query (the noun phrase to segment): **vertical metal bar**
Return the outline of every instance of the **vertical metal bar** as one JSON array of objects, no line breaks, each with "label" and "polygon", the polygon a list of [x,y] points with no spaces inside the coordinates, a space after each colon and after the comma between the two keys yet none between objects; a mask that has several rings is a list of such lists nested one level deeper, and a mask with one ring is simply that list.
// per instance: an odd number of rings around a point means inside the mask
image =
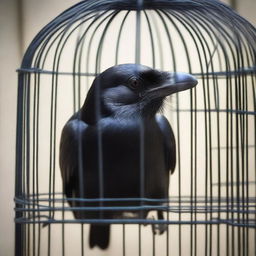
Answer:
[{"label": "vertical metal bar", "polygon": [[122,227],[123,242],[123,248],[121,249],[123,249],[122,253],[123,251],[123,256],[127,255],[126,254],[126,249],[125,242],[126,238],[125,233],[126,235],[125,230],[125,224],[123,224]]},{"label": "vertical metal bar", "polygon": [[37,121],[37,96],[38,92],[37,81],[37,77],[35,73],[34,76],[34,86],[33,103],[33,123],[32,128],[33,126],[33,132],[32,137],[33,135],[32,142],[33,146],[32,147],[32,197],[33,203],[32,201],[33,211],[32,216],[33,222],[32,226],[33,232],[33,237],[32,235],[33,243],[33,247],[32,249],[33,255],[36,255],[36,239],[35,241],[36,235],[36,226],[35,221],[36,221],[35,217],[36,203],[36,145],[36,131],[38,127],[36,127]]},{"label": "vertical metal bar", "polygon": [[[26,167],[26,175],[25,179],[26,187],[25,197],[30,203],[31,198],[30,193],[31,193],[30,186],[31,173],[30,162],[30,157],[31,159],[30,152],[30,92],[31,88],[30,87],[30,78],[31,74],[28,74],[27,77],[26,81],[25,94],[25,111],[24,115],[25,121],[25,149],[26,161],[25,159]],[[28,256],[30,255],[31,237],[31,225],[27,224],[27,241],[28,251],[27,249]],[[30,213],[29,211],[31,207],[29,203],[26,207],[28,208],[27,217],[30,218]]]},{"label": "vertical metal bar", "polygon": [[[245,128],[246,132],[245,137],[246,157],[245,176],[245,183],[246,189],[245,187],[246,193],[246,199],[245,203],[246,207],[246,213],[245,222],[248,223],[249,219],[249,213],[248,215],[249,209],[249,166],[249,123],[249,118],[247,114],[246,117],[246,121]],[[249,85],[247,88],[247,84],[249,84],[249,82],[246,75],[244,82],[246,102],[246,111],[248,111],[248,97]],[[249,254],[249,238],[250,240],[249,233],[249,229],[250,228],[246,227],[246,245],[245,243],[246,251],[246,256],[250,255]]]},{"label": "vertical metal bar", "polygon": [[[221,206],[221,161],[220,142],[220,126],[219,107],[219,98],[217,98],[216,101],[217,101],[216,105],[217,113],[217,135],[217,158],[218,164],[217,168],[218,172],[218,220],[222,219],[221,218],[220,210]],[[220,247],[220,238],[221,240],[220,231],[220,226],[218,223],[217,230],[217,244],[218,256],[221,254]],[[217,81],[215,85],[217,90],[218,92],[218,83]],[[219,97],[219,93],[217,93],[217,97]],[[216,81],[215,79],[214,77],[214,81]]]},{"label": "vertical metal bar", "polygon": [[[194,126],[195,124],[194,131],[194,161],[195,179],[195,193],[194,191],[195,197],[195,220],[197,223],[197,210],[196,210],[198,205],[197,196],[197,177],[198,179],[197,172],[198,168],[197,167],[197,139],[198,141],[197,134],[198,130],[197,123],[197,111],[196,113],[197,105],[197,92],[196,87],[194,91],[193,89],[194,95],[194,104],[193,109],[195,109],[194,114]],[[197,226],[196,224],[195,227],[195,255],[197,255],[197,243],[198,239],[197,232],[198,234]],[[191,92],[192,94],[192,91]]]},{"label": "vertical metal bar", "polygon": [[[39,150],[38,148],[39,144],[38,139],[39,141],[39,115],[40,97],[40,74],[37,74],[36,77],[37,77],[36,81],[37,91],[36,100],[37,104],[36,105],[36,117],[37,115],[36,122],[36,132],[35,137],[36,143],[35,162],[36,176],[36,180],[35,184],[36,188],[36,201],[38,213],[40,209],[39,202],[39,173],[38,175],[39,167]],[[41,230],[41,226],[42,225],[38,224],[38,234],[37,238],[38,240],[37,251],[37,255],[39,256],[40,254]],[[40,215],[38,218],[39,218],[40,221]]]},{"label": "vertical metal bar", "polygon": [[[181,222],[182,219],[181,210],[182,203],[181,198],[181,167],[180,148],[180,124],[179,105],[179,94],[176,94],[176,100],[177,118],[177,157],[178,155],[177,163],[179,168],[178,171],[178,202],[179,208],[178,206],[179,211],[178,216],[179,221]],[[178,241],[179,245],[178,246],[179,256],[183,255],[182,254],[182,232],[181,225],[179,225],[179,229],[178,234],[179,237]]]},{"label": "vertical metal bar", "polygon": [[84,224],[83,223],[79,224],[81,225],[81,256],[84,256]]},{"label": "vertical metal bar", "polygon": [[[212,156],[212,151],[211,153],[212,145],[212,130],[211,132],[212,122],[211,111],[208,111],[208,121],[207,119],[208,124],[208,128],[209,140],[208,138],[209,145],[208,149],[207,149],[209,153],[209,177],[210,195],[210,220],[214,219],[213,218],[213,175]],[[208,73],[206,78],[207,80],[207,91],[206,89],[207,97],[207,109],[210,110],[211,108],[210,94],[209,83],[209,78]],[[212,255],[214,239],[213,236],[213,225],[210,225],[210,256]]]},{"label": "vertical metal bar", "polygon": [[[104,198],[104,179],[103,160],[103,151],[102,136],[102,132],[98,122],[100,120],[101,112],[100,93],[100,87],[101,81],[97,81],[95,85],[96,85],[95,96],[95,102],[96,102],[95,106],[96,112],[95,110],[96,115],[97,125],[97,139],[98,157],[98,161],[99,187],[99,198],[102,199]],[[104,206],[103,205],[103,201],[101,199],[100,203],[100,207]],[[102,219],[103,215],[102,210],[100,213],[100,216]],[[95,71],[98,72],[99,72],[99,70]]]},{"label": "vertical metal bar", "polygon": [[[193,124],[194,121],[193,116],[193,110],[192,112],[193,106],[193,93],[191,90],[190,95],[190,110],[191,108],[190,115],[190,173],[191,177],[190,186],[190,206],[191,204],[190,219],[192,223],[194,219],[194,211],[193,209],[195,205],[194,206],[193,200],[194,184],[194,180],[193,161],[193,132],[194,134],[193,127],[194,129]],[[190,225],[190,255],[193,256],[194,234],[194,224]]]},{"label": "vertical metal bar", "polygon": [[[55,161],[53,151],[55,150],[54,147],[54,139],[55,141],[54,134],[55,107],[56,87],[55,80],[55,76],[53,73],[52,77],[51,86],[51,98],[50,117],[50,151],[49,160],[50,158],[49,165],[49,184],[48,188],[49,192],[48,191],[49,203],[49,207],[51,210],[52,206],[53,201],[52,198],[53,194],[54,174],[54,163]],[[48,227],[48,236],[47,255],[50,256],[51,254],[51,224],[49,224]],[[52,218],[52,214],[55,214],[51,211],[49,213],[49,217]],[[57,59],[54,59],[54,64],[56,60]]]},{"label": "vertical metal bar", "polygon": [[155,244],[155,235],[153,231],[152,233],[152,256],[155,256],[156,251],[155,253],[156,249],[155,251],[156,248],[154,247],[156,247]]},{"label": "vertical metal bar", "polygon": [[[231,176],[230,178],[231,196],[231,220],[233,224],[234,218],[234,185],[233,187],[234,181],[234,171],[233,154],[233,150],[234,146],[233,139],[234,135],[233,134],[233,123],[234,123],[233,119],[233,115],[231,112],[230,117],[230,164],[230,172]],[[235,229],[233,225],[232,224],[231,233],[231,255],[235,255]],[[232,110],[233,104],[233,96],[232,94],[233,90],[232,83],[233,79],[230,84],[230,98],[229,96],[230,102],[230,107]]]},{"label": "vertical metal bar", "polygon": [[137,4],[136,19],[136,26],[135,31],[136,35],[135,40],[135,62],[136,64],[140,64],[141,60],[141,10],[143,6],[143,0],[137,0]]},{"label": "vertical metal bar", "polygon": [[[230,162],[229,151],[230,148],[229,143],[230,130],[229,127],[229,115],[230,115],[227,110],[226,115],[226,196],[227,200],[226,205],[227,212],[226,213],[226,218],[229,219],[230,206],[229,204],[230,200],[229,181],[230,180],[229,173],[230,165],[229,160]],[[230,254],[230,229],[229,225],[227,225],[226,230],[226,255],[229,256]],[[226,109],[229,109],[229,93],[230,89],[229,89],[231,81],[229,80],[231,80],[230,76],[227,76],[226,79]]]},{"label": "vertical metal bar", "polygon": [[[165,225],[167,225],[166,236],[166,256],[169,256],[169,245],[170,237],[169,228],[170,228],[168,224]],[[170,209],[169,204],[170,204],[168,199],[167,206],[167,221],[170,221],[169,210]]]},{"label": "vertical metal bar", "polygon": [[[256,78],[255,74],[254,77],[252,74],[252,86],[253,100],[254,112],[256,109]],[[254,167],[256,164],[256,135],[254,135],[254,155]],[[256,229],[254,229],[254,234],[253,232],[254,238],[254,255],[256,255]],[[254,129],[256,129],[256,114],[255,114],[253,119]],[[254,176],[253,176],[255,183],[256,181],[256,170],[254,170]],[[256,199],[256,191],[255,189],[254,196]],[[254,216],[254,219],[256,219],[256,213],[252,216]]]},{"label": "vertical metal bar", "polygon": [[[62,252],[62,256],[65,256],[65,222],[64,224],[65,216],[65,209],[64,211],[65,205],[65,193],[63,188],[62,195],[62,205],[61,216],[62,220],[61,229],[61,236]],[[62,186],[64,189],[65,180],[65,176],[64,174],[62,182]]]},{"label": "vertical metal bar", "polygon": [[[76,98],[77,98],[77,105],[74,110],[75,111],[81,107],[81,77],[79,76],[76,77],[74,74],[77,72],[79,75],[81,72],[81,67],[82,51],[79,52],[79,44],[81,41],[81,26],[79,26],[79,31],[76,40],[75,56],[73,62],[73,94],[74,96],[76,92],[77,93],[77,97],[72,98],[74,99],[74,106],[76,105],[76,101],[75,103]],[[79,126],[78,129],[78,144],[77,148],[78,156],[78,160],[77,158],[78,163],[79,187],[78,189],[80,198],[84,198],[84,185],[83,187],[84,179],[84,175],[83,175],[86,170],[84,170],[83,161],[83,156],[82,137],[81,130]],[[77,203],[80,207],[83,206],[81,202]],[[76,70],[76,65],[78,68],[78,70]],[[81,226],[82,230],[84,229]],[[78,80],[77,82],[76,84],[76,80]],[[80,122],[79,125],[80,126]]]},{"label": "vertical metal bar", "polygon": [[[18,84],[17,107],[17,113],[16,136],[16,162],[15,185],[15,197],[18,198],[22,195],[22,176],[23,172],[22,165],[23,167],[22,149],[22,145],[23,123],[23,104],[24,82],[24,74],[19,73],[18,76]],[[15,255],[18,256],[22,256],[25,254],[23,253],[24,247],[24,224],[20,224],[16,223],[15,226]],[[16,210],[15,215],[16,221],[23,217],[23,213],[18,209],[23,207],[22,206],[21,204],[16,203],[15,208],[16,206]]]},{"label": "vertical metal bar", "polygon": [[[239,128],[240,121],[239,114],[235,113],[235,126],[236,130],[235,135],[235,150],[236,148],[235,155],[236,176],[236,181],[233,185],[236,189],[236,208],[238,208],[238,205],[240,210],[240,175],[241,177],[240,170],[240,163],[241,165],[240,158],[240,137],[241,135],[239,131],[240,131],[240,126]],[[236,109],[240,109],[241,103],[240,92],[240,78],[239,74],[235,74],[235,107]],[[237,237],[238,237],[236,245],[237,245],[237,250],[238,254],[236,255],[240,256],[241,254],[241,228],[237,226]],[[237,55],[237,68],[241,67],[240,66],[240,63],[238,49],[238,45],[236,49],[238,57]],[[241,213],[237,212],[236,217],[239,224],[240,222],[240,214]]]},{"label": "vertical metal bar", "polygon": [[152,25],[150,20],[146,11],[144,9],[144,13],[148,27],[148,31],[149,31],[151,47],[152,55],[152,66],[154,69],[156,65],[155,48],[154,37],[152,29]]},{"label": "vertical metal bar", "polygon": [[[242,115],[240,115],[240,119],[241,123],[240,122],[241,132],[241,172],[242,170],[241,177],[242,181],[240,182],[242,187],[242,217],[242,223],[245,223],[245,202],[246,202],[245,198],[246,194],[245,193],[245,168],[246,162],[245,164],[246,156],[246,146],[245,142],[246,138],[246,114]],[[248,112],[246,110],[246,101],[245,97],[246,93],[246,89],[244,85],[244,75],[241,74],[240,79],[240,85],[241,103],[241,107],[244,111]],[[243,226],[242,231],[242,255],[245,256],[246,254],[246,246],[245,248],[246,240],[246,227]],[[242,66],[244,66],[244,64],[242,61]]]},{"label": "vertical metal bar", "polygon": [[141,224],[139,224],[138,227],[138,235],[139,239],[138,248],[138,255],[141,256],[142,254],[142,247],[141,243],[142,245],[141,240]]},{"label": "vertical metal bar", "polygon": [[[136,20],[135,37],[135,62],[136,64],[140,64],[141,58],[141,11],[143,4],[143,0],[137,0]],[[142,119],[140,119],[140,124],[139,122],[140,128],[140,139],[139,143],[140,151],[140,198],[143,199],[145,195],[144,194],[144,178],[145,172],[144,174],[145,169],[144,162],[145,158],[144,157],[144,124]],[[138,228],[139,242],[139,256],[141,256],[141,248],[142,250],[141,241],[141,225],[140,223]],[[143,216],[143,212],[141,210],[140,212],[140,218],[144,217]],[[143,200],[141,200],[141,207],[143,204]]]},{"label": "vertical metal bar", "polygon": [[[136,22],[136,36],[135,41],[136,39],[135,52],[135,62],[136,64],[140,64],[141,54],[141,10],[143,2],[143,0],[137,0]],[[144,130],[144,124],[142,118],[140,121],[140,197],[143,198],[144,198],[144,181],[145,171],[144,160],[145,162],[144,153],[144,135],[145,137]]]}]

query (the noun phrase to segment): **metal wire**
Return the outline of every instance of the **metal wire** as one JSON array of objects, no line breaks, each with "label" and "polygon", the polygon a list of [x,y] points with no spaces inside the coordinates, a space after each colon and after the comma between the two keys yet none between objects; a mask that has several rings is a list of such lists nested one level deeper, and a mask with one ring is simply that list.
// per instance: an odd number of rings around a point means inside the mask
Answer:
[{"label": "metal wire", "polygon": [[[256,138],[255,134],[256,124],[256,30],[252,25],[224,4],[214,0],[96,0],[87,0],[79,3],[65,11],[42,29],[28,47],[18,72],[18,86],[15,195],[16,229],[15,255],[55,255],[55,243],[60,245],[60,255],[68,255],[69,224],[79,225],[80,243],[80,255],[87,255],[87,224],[94,223],[121,224],[120,233],[122,237],[119,255],[129,255],[130,245],[129,224],[137,224],[138,228],[134,232],[138,238],[137,255],[147,255],[146,249],[153,255],[223,255],[256,255]],[[197,77],[199,84],[195,90],[171,97],[171,108],[166,101],[165,113],[169,118],[175,133],[177,148],[177,165],[175,174],[171,177],[169,199],[157,199],[145,198],[144,187],[144,126],[140,130],[140,139],[141,183],[140,198],[104,198],[104,169],[101,149],[99,159],[99,192],[100,198],[93,199],[83,196],[82,181],[80,186],[82,198],[69,198],[69,202],[80,202],[82,207],[70,207],[63,192],[58,162],[60,132],[67,119],[80,108],[94,77],[108,67],[127,62],[140,63],[163,70],[188,72]],[[146,210],[155,211],[161,209],[165,214],[165,219],[148,218],[84,219],[74,219],[71,214],[72,210],[81,211],[117,212],[122,211],[142,212]],[[159,225],[168,224],[164,245],[159,249],[159,239],[151,234],[152,247],[145,249],[144,242],[145,231],[142,225]],[[61,224],[59,243],[55,242],[57,229],[55,224]],[[102,149],[101,129],[98,129],[98,147]],[[79,177],[83,177],[81,153],[79,159]],[[107,205],[103,203],[115,203],[119,206]],[[99,206],[85,205],[92,202]]]}]

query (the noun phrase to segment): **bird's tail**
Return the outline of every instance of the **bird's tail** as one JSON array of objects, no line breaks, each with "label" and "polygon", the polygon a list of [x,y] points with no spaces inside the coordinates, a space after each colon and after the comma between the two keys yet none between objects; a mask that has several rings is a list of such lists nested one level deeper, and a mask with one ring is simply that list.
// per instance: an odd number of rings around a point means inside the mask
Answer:
[{"label": "bird's tail", "polygon": [[102,249],[106,249],[107,248],[109,244],[110,232],[110,225],[108,224],[92,224],[90,225],[89,242],[90,248],[93,248],[94,246],[98,246]]}]

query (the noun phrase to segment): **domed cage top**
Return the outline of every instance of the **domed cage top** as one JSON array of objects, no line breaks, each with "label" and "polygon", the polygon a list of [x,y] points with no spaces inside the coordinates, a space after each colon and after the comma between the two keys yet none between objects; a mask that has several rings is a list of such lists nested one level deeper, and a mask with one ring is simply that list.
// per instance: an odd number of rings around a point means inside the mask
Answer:
[{"label": "domed cage top", "polygon": [[[156,253],[157,243],[149,227],[123,224],[167,224],[168,228],[160,243],[167,256],[173,249],[174,255],[213,255],[223,252],[227,255],[251,255],[255,252],[256,202],[256,168],[255,164],[256,154],[255,145],[256,111],[255,77],[256,71],[256,30],[251,24],[226,5],[214,0],[113,0],[82,1],[62,13],[40,31],[31,43],[24,56],[21,67],[18,71],[18,86],[15,202],[16,206],[16,255],[44,255],[44,249],[50,255],[67,254],[70,246],[64,243],[79,232],[80,247],[76,245],[77,255],[86,255],[84,237],[86,233],[87,223],[102,223],[119,224],[120,230],[115,231],[121,254],[129,253],[127,229],[138,234],[138,249],[141,254]],[[109,67],[125,63],[134,63],[165,71],[190,73],[198,79],[198,85],[191,90],[172,95],[165,102],[164,113],[170,121],[176,140],[177,162],[175,172],[170,178],[169,199],[133,198],[93,198],[95,202],[103,203],[92,210],[99,211],[139,211],[147,209],[154,212],[148,218],[78,219],[74,218],[63,191],[61,174],[59,168],[59,146],[62,128],[73,113],[79,110],[95,77]],[[138,200],[140,204],[106,207],[104,201],[122,202]],[[152,248],[143,248],[143,236],[152,238]],[[160,220],[153,215],[158,208],[165,212],[165,218]],[[75,201],[90,202],[91,198],[71,198]],[[84,205],[80,210],[91,211],[92,207]],[[77,225],[66,224],[81,224],[81,229],[77,229]],[[112,243],[110,250],[115,250]]]}]

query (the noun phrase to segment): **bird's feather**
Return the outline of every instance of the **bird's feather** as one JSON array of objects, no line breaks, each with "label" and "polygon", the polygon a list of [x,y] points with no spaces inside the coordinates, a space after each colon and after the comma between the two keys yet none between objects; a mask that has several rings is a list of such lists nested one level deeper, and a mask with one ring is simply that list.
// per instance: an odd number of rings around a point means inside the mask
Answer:
[{"label": "bird's feather", "polygon": [[158,114],[157,116],[156,114],[156,120],[163,135],[164,140],[163,143],[164,143],[165,159],[167,168],[171,173],[172,174],[174,172],[176,164],[176,146],[175,137],[172,129],[166,117]]}]

